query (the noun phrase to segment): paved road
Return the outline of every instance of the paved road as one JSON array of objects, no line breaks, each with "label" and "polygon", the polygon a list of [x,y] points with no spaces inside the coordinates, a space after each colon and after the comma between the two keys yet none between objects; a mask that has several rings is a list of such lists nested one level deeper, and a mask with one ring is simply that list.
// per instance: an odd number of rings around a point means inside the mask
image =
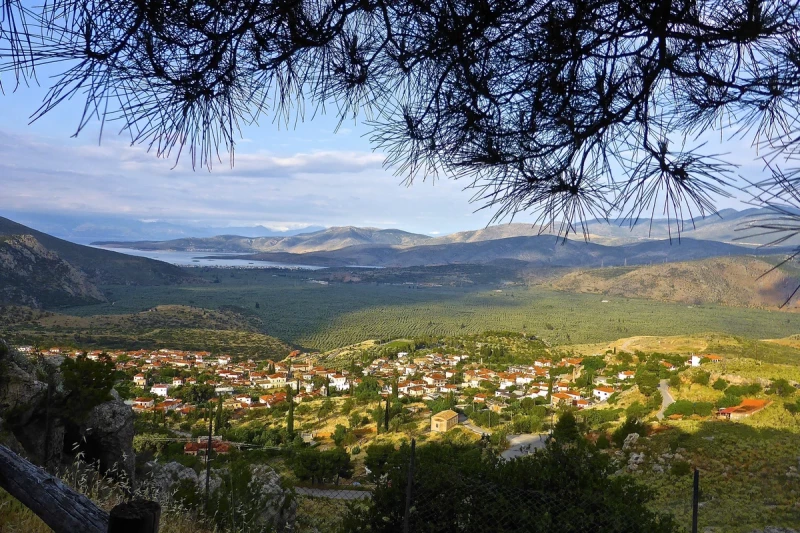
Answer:
[{"label": "paved road", "polygon": [[507,460],[527,455],[534,450],[544,448],[548,435],[546,432],[539,434],[531,434],[509,435],[507,439],[509,443],[509,448],[501,453],[501,457]]},{"label": "paved road", "polygon": [[371,492],[367,490],[349,490],[345,489],[341,490],[331,489],[326,489],[299,487],[295,487],[295,492],[300,495],[332,499],[347,500],[354,500],[367,499],[371,498]]},{"label": "paved road", "polygon": [[675,401],[671,395],[669,391],[668,380],[664,379],[660,381],[659,390],[662,395],[662,405],[656,416],[658,420],[662,420],[664,417],[664,413],[667,408]]},{"label": "paved road", "polygon": [[480,436],[487,434],[491,435],[493,432],[492,430],[484,428],[477,426],[470,421],[465,415],[459,413],[459,424],[476,434]]}]

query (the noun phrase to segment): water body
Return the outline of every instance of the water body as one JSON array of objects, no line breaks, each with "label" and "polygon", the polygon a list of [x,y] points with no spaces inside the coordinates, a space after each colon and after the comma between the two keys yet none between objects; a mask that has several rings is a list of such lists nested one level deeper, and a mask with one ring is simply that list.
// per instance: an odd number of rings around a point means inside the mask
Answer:
[{"label": "water body", "polygon": [[[94,246],[98,248],[134,256],[150,258],[183,267],[214,267],[257,268],[282,268],[312,270],[318,270],[326,267],[293,264],[265,261],[259,261],[233,258],[238,254],[229,254],[214,252],[215,259],[206,258],[211,252],[162,251],[158,250],[142,250],[123,248],[117,248]],[[223,257],[228,255],[232,258]]]}]

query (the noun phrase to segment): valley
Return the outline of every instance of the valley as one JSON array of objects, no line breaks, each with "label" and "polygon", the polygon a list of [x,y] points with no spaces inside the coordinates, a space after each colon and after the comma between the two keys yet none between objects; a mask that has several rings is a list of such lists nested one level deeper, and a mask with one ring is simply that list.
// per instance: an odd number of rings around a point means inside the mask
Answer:
[{"label": "valley", "polygon": [[[0,258],[7,291],[0,301],[0,335],[33,364],[67,359],[78,365],[112,365],[114,393],[135,412],[133,445],[137,474],[164,484],[187,509],[216,509],[203,527],[229,527],[229,521],[246,521],[263,503],[242,480],[268,481],[292,488],[275,494],[291,499],[296,532],[343,531],[388,488],[375,472],[386,460],[403,461],[411,438],[423,452],[472,453],[537,461],[553,451],[551,437],[574,416],[578,446],[588,446],[614,479],[621,474],[654,491],[647,508],[686,525],[691,517],[691,470],[702,470],[702,527],[744,533],[768,526],[791,526],[799,518],[793,502],[800,492],[795,446],[800,412],[796,389],[800,388],[800,312],[792,293],[800,282],[799,268],[776,249],[758,250],[726,242],[682,240],[680,244],[644,239],[627,244],[557,243],[552,236],[529,235],[515,226],[436,238],[364,229],[263,239],[258,246],[274,250],[246,255],[243,267],[178,266],[65,242],[7,223]],[[212,251],[242,251],[246,239],[228,238],[183,241],[187,251],[202,253],[208,241],[220,244]],[[228,483],[203,504],[201,478],[209,452],[215,483]],[[257,264],[260,257],[298,264],[324,264],[320,269],[274,268]],[[433,481],[421,474],[419,490]],[[213,428],[213,445],[208,449],[208,427]],[[172,242],[152,249],[174,249]],[[356,268],[359,263],[383,268]]]}]

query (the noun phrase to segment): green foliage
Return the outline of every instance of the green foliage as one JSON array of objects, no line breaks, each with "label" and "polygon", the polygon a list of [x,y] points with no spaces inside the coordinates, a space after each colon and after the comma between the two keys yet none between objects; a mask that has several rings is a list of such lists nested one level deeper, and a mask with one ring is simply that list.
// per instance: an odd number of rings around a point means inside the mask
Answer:
[{"label": "green foliage", "polygon": [[693,402],[686,400],[677,400],[666,409],[665,414],[667,416],[678,414],[687,417],[694,415],[705,416],[709,416],[712,412],[713,408],[713,404],[709,402]]},{"label": "green foliage", "polygon": [[679,375],[677,374],[673,374],[669,379],[669,386],[676,389],[680,389],[682,385],[682,381]]},{"label": "green foliage", "polygon": [[692,472],[691,464],[683,460],[679,460],[672,463],[669,471],[671,475],[681,477],[690,475]]},{"label": "green foliage", "polygon": [[785,398],[791,396],[795,393],[795,389],[787,380],[783,378],[779,378],[772,381],[769,387],[766,391],[768,394],[772,394],[780,396]]},{"label": "green foliage", "polygon": [[[517,288],[498,294],[484,284],[471,287],[444,287],[411,291],[400,285],[376,284],[332,284],[324,288],[303,282],[309,272],[283,272],[273,278],[274,270],[237,271],[236,279],[226,277],[224,292],[213,284],[152,287],[117,285],[103,288],[114,291],[113,306],[109,303],[69,309],[69,313],[83,316],[114,315],[143,311],[164,304],[182,304],[213,310],[228,305],[245,310],[262,324],[268,324],[270,335],[309,349],[332,349],[363,341],[366,337],[388,339],[406,336],[455,336],[477,334],[490,329],[520,331],[527,325],[527,331],[540,336],[552,344],[564,344],[568,333],[573,343],[605,342],[632,335],[680,335],[715,331],[755,338],[780,338],[796,333],[800,328],[800,316],[785,312],[785,320],[775,320],[775,313],[765,310],[706,305],[689,308],[682,304],[620,298],[604,304],[593,294],[575,294],[535,287]],[[158,346],[152,346],[154,336],[137,334],[148,347],[169,347],[204,350],[211,345],[238,349],[256,355],[263,354],[265,343],[246,342],[244,336],[221,334],[231,327],[214,328],[202,323],[201,329],[177,331],[169,330],[170,339],[156,338]],[[789,361],[796,360],[796,353],[762,342],[758,349],[759,356]],[[45,337],[53,341],[74,340],[73,334],[83,333],[84,329],[54,330]],[[131,347],[132,335],[125,335],[108,348]],[[31,329],[15,329],[15,334],[35,336],[46,335]],[[211,279],[216,270],[195,269],[196,275]],[[492,267],[480,266],[479,270],[491,281]],[[276,357],[284,355],[290,350],[275,347]],[[441,267],[465,270],[464,265]],[[544,329],[545,322],[554,325],[554,330]],[[260,309],[253,309],[253,301],[261,302]],[[142,333],[157,329],[149,325]],[[186,344],[203,344],[191,348]]]},{"label": "green foliage", "polygon": [[570,411],[565,411],[559,418],[554,427],[552,432],[552,436],[555,441],[560,444],[575,443],[583,439],[581,429],[574,414]]},{"label": "green foliage", "polygon": [[74,359],[65,358],[61,365],[61,371],[65,393],[65,410],[68,417],[78,421],[83,419],[93,407],[111,399],[110,392],[115,382],[115,375],[114,364],[105,354],[97,361],[93,361],[87,358],[85,354],[81,354]]},{"label": "green foliage", "polygon": [[293,470],[298,479],[315,483],[334,482],[338,484],[339,478],[349,479],[353,473],[353,467],[349,454],[343,449],[338,447],[331,450],[321,451],[315,448],[306,448],[297,452],[293,458],[292,463]]},{"label": "green foliage", "polygon": [[719,391],[724,391],[728,386],[728,382],[722,378],[720,377],[713,383],[712,388]]},{"label": "green foliage", "polygon": [[[501,461],[491,454],[485,454],[479,446],[431,443],[417,447],[409,529],[413,531],[452,531],[454,523],[462,533],[527,531],[533,533],[543,533],[556,530],[571,533],[591,531],[646,531],[656,533],[670,533],[680,531],[671,518],[651,512],[648,506],[653,494],[627,476],[613,476],[615,469],[608,457],[582,440],[571,446],[550,445],[540,453],[510,461]],[[407,444],[383,456],[372,498],[363,505],[349,505],[343,526],[344,531],[369,531],[375,533],[393,533],[404,530],[405,490],[411,451]],[[475,505],[464,505],[464,501],[481,502]]]},{"label": "green foliage", "polygon": [[628,435],[635,433],[639,434],[641,438],[647,434],[647,426],[637,418],[629,416],[623,424],[613,432],[611,439],[616,446],[621,448]]},{"label": "green foliage", "polygon": [[340,446],[343,444],[348,433],[346,427],[340,424],[337,424],[333,433],[332,438],[336,446]]},{"label": "green foliage", "polygon": [[353,396],[360,402],[365,402],[375,400],[380,398],[381,386],[375,377],[371,376],[365,376],[362,380],[356,387],[353,392]]},{"label": "green foliage", "polygon": [[718,409],[737,406],[741,404],[742,398],[738,396],[734,396],[727,393],[715,402]]},{"label": "green foliage", "polygon": [[582,412],[581,415],[585,424],[590,428],[598,428],[603,426],[606,424],[617,421],[622,413],[622,409],[593,409]]},{"label": "green foliage", "polygon": [[760,393],[762,391],[762,387],[757,383],[753,383],[746,385],[731,385],[725,390],[725,394],[733,396],[753,396]]},{"label": "green foliage", "polygon": [[583,358],[582,365],[585,371],[595,373],[599,370],[606,367],[606,363],[604,357],[600,356],[592,356]]},{"label": "green foliage", "polygon": [[640,367],[636,374],[634,381],[638,386],[641,393],[648,397],[652,395],[656,392],[659,385],[659,377],[658,373],[647,369],[643,367]]},{"label": "green foliage", "polygon": [[605,432],[601,432],[598,437],[596,441],[596,447],[600,450],[604,450],[610,448],[611,443],[608,436]]},{"label": "green foliage", "polygon": [[701,385],[706,386],[710,383],[710,373],[702,370],[697,370],[699,371],[694,372],[691,378],[692,383]]},{"label": "green foliage", "polygon": [[214,396],[214,386],[203,384],[196,384],[194,385],[190,385],[182,386],[170,391],[170,395],[186,402],[197,404],[203,404],[211,400]]}]

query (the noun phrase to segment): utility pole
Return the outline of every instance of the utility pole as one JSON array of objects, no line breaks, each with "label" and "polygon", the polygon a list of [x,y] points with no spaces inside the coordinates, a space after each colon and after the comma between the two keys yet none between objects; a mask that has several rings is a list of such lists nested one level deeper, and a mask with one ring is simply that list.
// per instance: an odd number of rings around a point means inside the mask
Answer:
[{"label": "utility pole", "polygon": [[384,425],[385,431],[388,432],[389,428],[390,408],[389,397],[390,399],[389,395],[387,395],[386,402],[385,416]]},{"label": "utility pole", "polygon": [[212,447],[212,433],[213,417],[209,415],[209,427],[207,444],[206,457],[206,470],[205,493],[205,502],[206,512],[209,513],[209,501],[210,479],[210,458]]}]

